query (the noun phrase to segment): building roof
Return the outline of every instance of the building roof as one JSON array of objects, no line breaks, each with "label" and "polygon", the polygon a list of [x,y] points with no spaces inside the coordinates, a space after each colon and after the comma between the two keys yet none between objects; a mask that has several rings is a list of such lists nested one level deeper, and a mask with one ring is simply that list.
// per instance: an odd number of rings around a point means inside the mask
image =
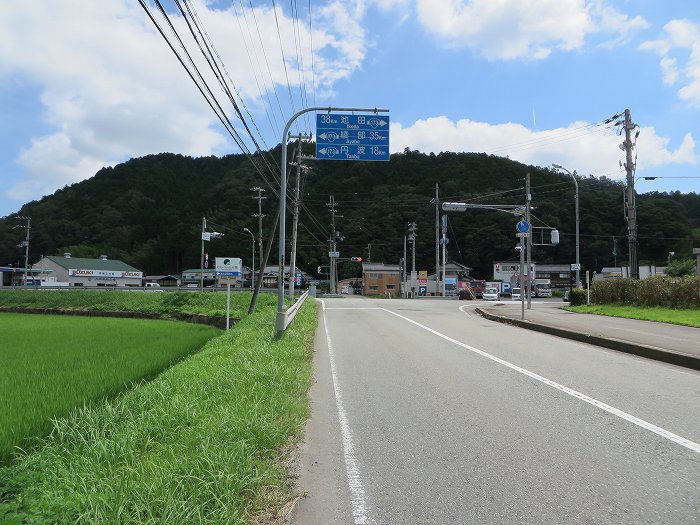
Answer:
[{"label": "building roof", "polygon": [[366,263],[362,262],[362,268],[363,272],[370,272],[368,271],[377,272],[382,272],[380,271],[389,272],[396,272],[400,271],[400,265],[394,264],[387,265],[383,263]]},{"label": "building roof", "polygon": [[45,258],[66,269],[101,270],[118,271],[139,272],[139,270],[124,262],[119,260],[99,259],[71,257],[59,256],[47,256]]}]

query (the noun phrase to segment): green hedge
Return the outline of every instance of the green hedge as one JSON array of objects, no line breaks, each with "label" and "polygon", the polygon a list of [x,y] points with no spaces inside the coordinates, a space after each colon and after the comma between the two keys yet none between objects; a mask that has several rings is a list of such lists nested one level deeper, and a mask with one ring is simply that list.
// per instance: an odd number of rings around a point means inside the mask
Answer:
[{"label": "green hedge", "polygon": [[697,276],[690,276],[671,278],[660,276],[656,276],[642,280],[628,279],[611,279],[595,282],[591,290],[591,303],[596,304],[619,304],[643,306],[661,306],[675,308],[689,308],[700,307],[699,290],[699,281]]},{"label": "green hedge", "polygon": [[570,306],[579,306],[587,304],[587,290],[579,288],[575,288],[571,290],[569,296]]}]

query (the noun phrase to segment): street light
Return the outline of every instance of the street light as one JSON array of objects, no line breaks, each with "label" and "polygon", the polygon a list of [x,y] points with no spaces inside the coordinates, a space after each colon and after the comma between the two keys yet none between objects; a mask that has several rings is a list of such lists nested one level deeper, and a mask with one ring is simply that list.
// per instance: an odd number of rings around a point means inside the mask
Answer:
[{"label": "street light", "polygon": [[243,232],[244,231],[250,234],[252,238],[252,261],[251,290],[253,290],[255,285],[255,237],[253,233],[247,228],[243,228]]},{"label": "street light", "polygon": [[575,185],[575,206],[576,228],[576,284],[577,288],[580,287],[580,264],[579,241],[579,196],[578,185],[575,170],[573,173],[559,164],[553,163],[552,167],[556,169],[564,171],[572,177]]}]

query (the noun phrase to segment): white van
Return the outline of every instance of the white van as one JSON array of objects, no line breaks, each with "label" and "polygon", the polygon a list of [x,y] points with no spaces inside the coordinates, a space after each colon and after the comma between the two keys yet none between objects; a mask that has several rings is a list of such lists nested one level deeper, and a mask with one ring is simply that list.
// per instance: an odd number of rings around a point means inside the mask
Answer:
[{"label": "white van", "polygon": [[511,290],[511,299],[514,300],[520,300],[521,298],[521,288],[517,287],[513,287]]}]

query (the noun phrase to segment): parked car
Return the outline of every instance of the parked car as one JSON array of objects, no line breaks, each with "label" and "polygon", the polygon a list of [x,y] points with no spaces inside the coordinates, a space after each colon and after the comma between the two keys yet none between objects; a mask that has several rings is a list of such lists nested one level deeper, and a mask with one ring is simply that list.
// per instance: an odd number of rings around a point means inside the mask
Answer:
[{"label": "parked car", "polygon": [[521,288],[517,287],[515,287],[511,289],[511,299],[514,300],[520,300],[521,298]]},{"label": "parked car", "polygon": [[498,289],[489,287],[490,288],[485,288],[482,294],[482,298],[485,300],[498,301],[500,298],[500,294]]}]

